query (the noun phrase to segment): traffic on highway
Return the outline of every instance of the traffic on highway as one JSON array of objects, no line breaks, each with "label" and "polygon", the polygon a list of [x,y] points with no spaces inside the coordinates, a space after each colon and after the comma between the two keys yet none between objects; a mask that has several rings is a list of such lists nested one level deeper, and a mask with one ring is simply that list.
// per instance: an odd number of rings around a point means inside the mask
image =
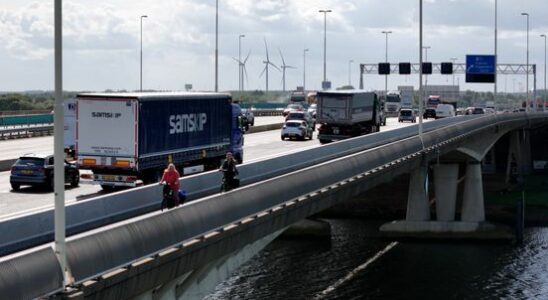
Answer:
[{"label": "traffic on highway", "polygon": [[[11,171],[0,172],[0,219],[53,206],[53,193],[48,186],[20,186],[18,190],[14,190],[10,184]],[[279,137],[281,129],[277,129],[245,135],[245,143],[244,147],[245,157],[245,163],[256,161],[271,157],[278,156],[314,147],[321,146],[317,137],[318,130],[314,131],[312,139],[303,141],[289,140],[282,141]],[[16,153],[16,149],[22,149],[26,148],[30,152],[43,153],[52,152],[53,142],[51,137],[39,137],[34,138],[4,141],[13,150],[5,152],[12,157]],[[110,192],[102,189],[100,185],[80,183],[76,185],[66,184],[65,189],[67,203],[88,199]],[[281,116],[271,117],[256,117],[255,126],[260,126],[270,124],[281,124],[285,119]],[[389,118],[387,125],[382,127],[381,132],[411,125],[409,123],[401,124],[394,118]],[[88,170],[80,170],[81,174],[93,174]],[[11,157],[3,155],[0,160]]]}]

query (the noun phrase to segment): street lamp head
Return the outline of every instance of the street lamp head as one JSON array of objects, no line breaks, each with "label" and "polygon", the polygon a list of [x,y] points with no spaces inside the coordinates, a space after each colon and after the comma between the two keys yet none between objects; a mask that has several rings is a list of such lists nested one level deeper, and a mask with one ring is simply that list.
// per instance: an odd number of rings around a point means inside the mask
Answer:
[{"label": "street lamp head", "polygon": [[390,34],[393,32],[391,31],[382,31],[383,34]]},{"label": "street lamp head", "polygon": [[145,15],[142,15],[141,18],[147,18],[149,16]]},{"label": "street lamp head", "polygon": [[244,38],[245,36],[245,34],[240,34],[239,36],[240,38]]},{"label": "street lamp head", "polygon": [[547,37],[546,34],[541,34],[540,37],[542,37],[546,38]]},{"label": "street lamp head", "polygon": [[310,50],[307,48],[303,50],[305,51],[303,52],[308,52]]},{"label": "street lamp head", "polygon": [[328,13],[333,11],[330,9],[328,10],[319,10],[320,13]]},{"label": "street lamp head", "polygon": [[521,13],[521,15],[529,17],[528,16],[530,15],[527,13]]}]

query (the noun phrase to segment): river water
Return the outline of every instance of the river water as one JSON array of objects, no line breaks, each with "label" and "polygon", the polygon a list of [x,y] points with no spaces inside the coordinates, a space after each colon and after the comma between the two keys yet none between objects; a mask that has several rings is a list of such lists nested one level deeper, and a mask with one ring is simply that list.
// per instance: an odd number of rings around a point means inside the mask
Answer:
[{"label": "river water", "polygon": [[216,299],[548,299],[548,228],[526,228],[523,245],[482,243],[444,242],[393,242],[377,238],[377,228],[382,223],[360,220],[327,220],[332,225],[332,236],[330,241],[316,241],[277,239],[244,265],[228,279],[217,286],[215,292],[205,299],[211,300]]}]

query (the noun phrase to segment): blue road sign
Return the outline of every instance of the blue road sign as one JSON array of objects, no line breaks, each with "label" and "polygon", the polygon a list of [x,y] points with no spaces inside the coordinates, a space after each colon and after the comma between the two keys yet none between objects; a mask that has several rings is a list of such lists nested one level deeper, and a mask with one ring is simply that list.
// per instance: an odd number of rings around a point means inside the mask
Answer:
[{"label": "blue road sign", "polygon": [[466,55],[466,73],[471,74],[495,74],[495,55]]},{"label": "blue road sign", "polygon": [[495,63],[495,55],[466,55],[466,82],[471,83],[494,83],[495,81],[496,68]]}]

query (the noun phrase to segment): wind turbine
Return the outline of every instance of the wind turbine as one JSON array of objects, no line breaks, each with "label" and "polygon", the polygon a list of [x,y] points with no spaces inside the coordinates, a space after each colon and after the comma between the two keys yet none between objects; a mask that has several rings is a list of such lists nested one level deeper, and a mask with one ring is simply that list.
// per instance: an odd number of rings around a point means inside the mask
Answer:
[{"label": "wind turbine", "polygon": [[247,73],[246,66],[247,61],[250,56],[250,52],[249,50],[248,54],[244,60],[242,61],[234,57],[232,57],[237,63],[238,61],[239,71],[239,80],[241,83],[241,89],[243,92],[244,88],[244,84],[243,80],[245,75],[246,80],[247,82],[248,77]]},{"label": "wind turbine", "polygon": [[265,67],[263,70],[260,75],[260,78],[265,72],[266,74],[266,92],[268,92],[268,70],[270,64],[272,66],[279,71],[281,70],[274,64],[269,60],[268,46],[267,45],[266,39],[264,39],[265,46],[266,52],[266,61],[263,61],[264,65],[265,63]]},{"label": "wind turbine", "polygon": [[285,61],[282,53],[280,49],[278,48],[280,56],[281,56],[282,61],[282,65],[280,66],[282,70],[283,75],[282,76],[283,88],[283,92],[285,92],[286,88],[286,83],[285,78],[286,80],[285,73],[286,69],[296,69],[296,67],[288,65],[285,64]]}]

